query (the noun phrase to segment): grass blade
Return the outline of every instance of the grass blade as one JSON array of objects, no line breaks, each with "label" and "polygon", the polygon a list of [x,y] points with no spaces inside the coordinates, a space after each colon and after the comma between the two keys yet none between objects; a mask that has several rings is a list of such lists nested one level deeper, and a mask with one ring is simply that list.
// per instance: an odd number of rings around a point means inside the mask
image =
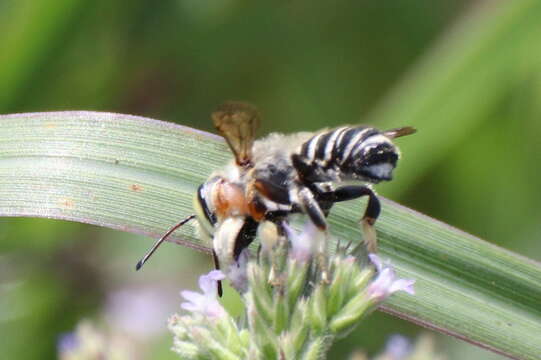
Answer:
[{"label": "grass blade", "polygon": [[[230,156],[225,144],[219,137],[177,125],[128,115],[86,112],[59,112],[0,116],[0,216],[35,216],[80,221],[153,236],[157,236],[176,221],[192,212],[191,199],[196,188],[213,170],[222,165]],[[382,215],[377,225],[383,257],[389,257],[402,276],[417,279],[417,296],[396,296],[387,305],[386,310],[400,316],[518,359],[536,359],[541,352],[541,267],[537,264],[390,201],[384,201]],[[358,220],[365,202],[350,202],[336,207],[331,218],[333,232],[338,238],[359,240]],[[179,243],[205,251],[209,247],[197,239],[192,226],[186,226],[173,238]]]}]

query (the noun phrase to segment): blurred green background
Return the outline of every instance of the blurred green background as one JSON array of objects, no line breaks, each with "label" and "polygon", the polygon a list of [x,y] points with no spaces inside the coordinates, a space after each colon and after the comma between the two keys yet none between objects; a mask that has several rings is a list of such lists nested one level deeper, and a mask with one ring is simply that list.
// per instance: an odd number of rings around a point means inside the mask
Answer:
[{"label": "blurred green background", "polygon": [[[412,125],[418,128],[418,134],[399,141],[404,156],[392,182],[377,187],[380,194],[531,258],[541,260],[541,205],[540,178],[541,148],[541,2],[533,0],[497,1],[432,1],[426,0],[366,1],[314,1],[170,0],[154,1],[0,0],[0,113],[70,110],[108,111],[140,115],[211,131],[209,114],[216,105],[227,99],[245,100],[258,105],[265,117],[261,132],[312,130],[347,123],[367,123],[384,128]],[[0,228],[0,357],[8,359],[55,359],[58,334],[72,331],[81,319],[91,319],[106,332],[120,334],[136,344],[131,347],[140,359],[176,359],[169,349],[172,340],[165,327],[167,316],[179,310],[179,289],[196,287],[197,276],[211,268],[210,258],[168,243],[143,272],[135,273],[133,265],[153,241],[147,238],[81,224],[39,219],[1,219]],[[421,329],[383,314],[375,314],[347,339],[332,348],[332,358],[343,358],[359,347],[376,354],[390,334],[399,332],[414,337]],[[442,336],[437,343],[452,358],[495,359],[499,356]]]}]

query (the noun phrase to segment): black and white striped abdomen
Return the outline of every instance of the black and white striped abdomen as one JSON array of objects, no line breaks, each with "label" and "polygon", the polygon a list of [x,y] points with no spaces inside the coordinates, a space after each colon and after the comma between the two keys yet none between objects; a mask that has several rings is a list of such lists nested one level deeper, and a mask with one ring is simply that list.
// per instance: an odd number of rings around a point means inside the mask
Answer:
[{"label": "black and white striped abdomen", "polygon": [[355,126],[346,126],[316,134],[302,145],[294,157],[293,161],[301,177],[312,182],[353,180],[359,180],[377,183],[382,180],[390,180],[392,171],[396,165],[398,157],[398,151],[389,138],[373,127]]}]

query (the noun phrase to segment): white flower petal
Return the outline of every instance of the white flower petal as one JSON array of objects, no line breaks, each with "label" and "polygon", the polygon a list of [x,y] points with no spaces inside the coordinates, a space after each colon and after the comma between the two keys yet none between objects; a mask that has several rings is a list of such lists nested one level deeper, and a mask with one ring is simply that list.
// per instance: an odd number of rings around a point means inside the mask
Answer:
[{"label": "white flower petal", "polygon": [[209,274],[204,275],[199,278],[199,286],[203,291],[205,294],[210,293],[216,292],[217,290],[217,286],[216,282],[225,278],[224,274],[219,270],[213,270],[208,273]]},{"label": "white flower petal", "polygon": [[286,223],[283,224],[288,240],[291,242],[290,257],[301,262],[306,262],[310,260],[314,251],[313,249],[315,244],[323,240],[317,237],[325,234],[319,230],[312,222],[306,222],[302,231],[298,233]]},{"label": "white flower petal", "polygon": [[414,286],[415,280],[413,279],[401,279],[394,281],[389,290],[390,293],[393,293],[397,291],[404,291],[411,295],[415,294]]},{"label": "white flower petal", "polygon": [[187,290],[183,290],[185,291],[181,291],[181,296],[185,299],[190,302],[194,302],[194,303],[202,301],[205,297],[204,295],[193,291]]},{"label": "white flower petal", "polygon": [[242,293],[246,291],[248,287],[247,266],[248,262],[250,258],[250,252],[248,248],[245,248],[239,256],[238,260],[231,265],[227,271],[227,275],[228,279],[233,287],[238,291]]},{"label": "white flower petal", "polygon": [[375,266],[378,273],[382,271],[383,266],[383,262],[381,260],[379,256],[373,253],[370,253],[368,256],[370,260]]},{"label": "white flower petal", "polygon": [[196,312],[200,310],[198,306],[194,305],[194,303],[185,302],[180,304],[181,308],[187,310],[187,311]]},{"label": "white flower petal", "polygon": [[200,277],[199,280],[199,284],[203,293],[185,290],[186,291],[181,291],[181,295],[188,301],[181,303],[181,308],[194,313],[198,313],[209,318],[217,318],[225,315],[226,314],[225,310],[217,300],[217,285],[216,281],[224,278],[224,274],[220,271],[214,270]]},{"label": "white flower petal", "polygon": [[390,295],[398,291],[404,291],[414,296],[414,286],[415,280],[409,279],[398,279],[394,270],[389,264],[384,264],[382,260],[376,254],[369,254],[370,261],[375,265],[378,272],[378,275],[374,281],[368,287],[367,291],[370,298],[376,301],[382,301]]}]

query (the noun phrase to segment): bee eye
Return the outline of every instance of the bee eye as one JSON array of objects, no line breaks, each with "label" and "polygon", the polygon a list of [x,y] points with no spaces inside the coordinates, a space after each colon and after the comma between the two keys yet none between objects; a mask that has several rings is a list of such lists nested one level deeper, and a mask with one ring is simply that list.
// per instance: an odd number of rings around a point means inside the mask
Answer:
[{"label": "bee eye", "polygon": [[217,222],[216,215],[211,211],[207,202],[207,197],[205,193],[205,185],[207,184],[203,184],[198,187],[197,193],[197,198],[195,202],[195,207],[200,210],[207,222],[213,225]]}]

